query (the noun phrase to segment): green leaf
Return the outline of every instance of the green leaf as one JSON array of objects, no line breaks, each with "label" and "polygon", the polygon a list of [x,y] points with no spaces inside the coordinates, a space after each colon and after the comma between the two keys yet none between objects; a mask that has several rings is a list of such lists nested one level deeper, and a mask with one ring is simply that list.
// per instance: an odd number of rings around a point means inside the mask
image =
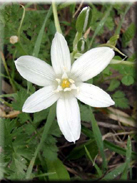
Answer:
[{"label": "green leaf", "polygon": [[34,112],[34,117],[33,122],[36,123],[43,121],[41,120],[46,120],[49,110],[50,109],[45,109],[47,110],[43,110],[39,112],[35,113]]},{"label": "green leaf", "polygon": [[42,26],[40,30],[35,44],[33,52],[33,56],[37,57],[39,53],[41,44],[44,31],[46,24],[48,20],[52,13],[52,7],[49,8],[51,9],[49,9],[44,21]]},{"label": "green leaf", "polygon": [[82,157],[83,156],[85,156],[85,147],[87,148],[90,153],[90,156],[94,159],[98,152],[98,148],[95,140],[93,136],[93,138],[87,142],[80,145],[74,148],[70,153],[67,158],[67,159],[71,160],[69,159],[78,159]]},{"label": "green leaf", "polygon": [[120,83],[121,82],[115,79],[113,80],[111,80],[110,85],[107,90],[109,91],[113,91],[117,88],[119,87]]},{"label": "green leaf", "polygon": [[20,89],[17,93],[17,95],[15,97],[15,101],[12,102],[12,106],[14,110],[18,110],[22,111],[22,107],[25,101],[29,96],[27,93],[28,92],[24,89]]},{"label": "green leaf", "polygon": [[104,149],[104,145],[102,140],[102,136],[96,120],[95,119],[94,115],[91,109],[91,107],[89,107],[89,110],[91,119],[91,123],[94,136],[95,139],[99,150],[103,160],[103,166],[104,170],[107,169],[107,161],[105,155]]},{"label": "green leaf", "polygon": [[91,11],[90,7],[87,7],[83,8],[78,17],[76,23],[76,28],[77,32],[81,33],[86,31],[89,27],[91,19]]},{"label": "green leaf", "polygon": [[47,120],[45,124],[41,139],[40,138],[40,142],[36,148],[34,155],[31,160],[28,167],[26,174],[26,179],[28,179],[32,176],[32,172],[33,166],[35,162],[35,160],[44,143],[48,135],[48,133],[52,125],[53,120],[54,121],[56,113],[55,112],[56,106],[55,104],[51,106],[50,109]]},{"label": "green leaf", "polygon": [[57,158],[56,160],[52,161],[50,161],[46,160],[47,168],[48,168],[48,172],[56,172],[56,174],[50,175],[48,176],[50,181],[68,181],[70,180],[70,176],[69,176],[68,172],[62,162],[62,161]]},{"label": "green leaf", "polygon": [[[115,152],[121,155],[127,156],[126,155],[126,150],[125,149],[118,146],[108,141],[104,140],[104,144],[105,148],[111,149],[110,150]],[[132,151],[131,155],[132,159],[136,160],[137,158],[137,153]]]},{"label": "green leaf", "polygon": [[[105,148],[111,149],[110,150],[115,152],[121,155],[127,156],[126,155],[126,150],[125,149],[118,146],[106,140],[104,140],[104,144]],[[91,138],[91,141],[94,137],[93,136],[93,132],[89,129],[83,126],[82,127],[82,132],[87,136],[90,138]],[[131,154],[132,159],[136,160],[137,158],[137,153],[132,151],[132,156]]]},{"label": "green leaf", "polygon": [[92,166],[96,166],[95,167],[100,178],[102,175],[102,171],[101,170],[95,162],[94,164],[92,157],[91,158],[90,153],[86,147],[87,146],[83,146],[85,147],[85,152],[86,150],[87,155],[91,161],[94,165]]},{"label": "green leaf", "polygon": [[[56,140],[54,143],[53,140],[51,144],[47,143],[49,144],[45,143],[45,147],[43,149],[43,157],[44,157],[50,161],[52,161],[56,159],[57,157],[57,153],[58,149],[56,145],[55,144]],[[54,138],[52,136],[52,139],[56,139]],[[51,140],[51,137],[49,137],[50,138]]]},{"label": "green leaf", "polygon": [[105,25],[110,31],[114,30],[114,24],[115,26],[113,19],[113,17],[112,16],[108,16],[107,20],[106,21]]},{"label": "green leaf", "polygon": [[109,76],[113,75],[112,74],[111,70],[110,72],[110,67],[108,65],[103,71],[102,73],[104,74],[104,77]]},{"label": "green leaf", "polygon": [[100,21],[96,29],[97,30],[95,30],[90,43],[89,46],[90,49],[91,47],[93,42],[96,36],[102,28],[102,30],[103,30],[102,27],[104,26],[105,22],[106,22],[109,15],[113,7],[111,4],[106,11],[103,17]]},{"label": "green leaf", "polygon": [[131,23],[130,25],[124,33],[122,37],[122,43],[123,47],[129,46],[128,45],[131,39],[133,39],[133,38],[135,34],[136,27],[134,23]]},{"label": "green leaf", "polygon": [[118,176],[123,172],[125,167],[125,163],[123,163],[123,164],[117,167],[106,175],[104,176],[102,180],[112,180],[116,178]]},{"label": "green leaf", "polygon": [[125,76],[121,79],[123,80],[121,80],[124,85],[128,86],[134,83],[134,78],[132,76],[128,75]]},{"label": "green leaf", "polygon": [[80,103],[80,108],[81,120],[83,121],[90,122],[91,119],[88,107],[86,106],[88,105],[84,105]]},{"label": "green leaf", "polygon": [[124,109],[129,108],[129,103],[127,98],[125,98],[125,94],[121,91],[116,91],[112,96],[112,97],[115,102],[115,106],[118,107],[123,108]]},{"label": "green leaf", "polygon": [[127,180],[128,176],[128,169],[130,168],[130,164],[131,158],[132,149],[131,146],[132,148],[131,143],[130,136],[128,136],[127,147],[126,153],[126,157],[125,168],[121,177],[121,180]]}]

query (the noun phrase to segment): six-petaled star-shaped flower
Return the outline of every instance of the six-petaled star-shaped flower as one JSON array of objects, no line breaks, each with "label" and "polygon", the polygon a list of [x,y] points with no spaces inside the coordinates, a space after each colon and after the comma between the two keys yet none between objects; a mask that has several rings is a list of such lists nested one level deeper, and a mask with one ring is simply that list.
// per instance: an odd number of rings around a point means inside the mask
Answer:
[{"label": "six-petaled star-shaped flower", "polygon": [[77,100],[78,99],[82,102],[93,107],[107,107],[115,104],[114,102],[108,94],[100,88],[91,84],[83,83],[101,72],[110,62],[114,55],[114,51],[110,48],[106,47],[100,47],[94,48],[88,51],[76,60],[71,67],[71,62],[69,49],[67,43],[65,39],[61,34],[57,32],[53,40],[51,48],[51,60],[53,68],[44,61],[32,56],[22,56],[18,58],[15,62],[16,67],[21,76],[27,80],[35,84],[43,87],[30,96],[24,103],[22,111],[28,113],[32,113],[40,111],[47,108],[57,101],[57,119],[60,129],[64,135],[66,139],[70,142],[74,142],[79,139],[81,130],[80,116],[80,112]]}]

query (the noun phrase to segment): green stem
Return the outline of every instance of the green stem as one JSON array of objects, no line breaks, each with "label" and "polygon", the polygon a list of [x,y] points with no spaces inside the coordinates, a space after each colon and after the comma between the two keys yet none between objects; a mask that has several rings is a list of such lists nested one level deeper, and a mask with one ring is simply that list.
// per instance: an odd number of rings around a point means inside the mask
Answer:
[{"label": "green stem", "polygon": [[10,83],[14,91],[16,91],[16,89],[13,81],[9,73],[9,71],[3,54],[1,51],[1,56],[4,67],[9,78]]},{"label": "green stem", "polygon": [[25,14],[25,7],[22,5],[21,5],[23,9],[23,12],[21,20],[20,25],[18,29],[18,36],[20,42],[20,34],[22,25],[24,20]]},{"label": "green stem", "polygon": [[57,10],[56,6],[54,2],[52,2],[52,6],[54,18],[55,23],[56,31],[62,34],[62,32],[60,26],[58,17]]},{"label": "green stem", "polygon": [[3,102],[1,103],[9,107],[11,107],[13,106],[4,100],[0,98],[0,102]]},{"label": "green stem", "polygon": [[40,151],[42,146],[46,139],[51,126],[53,121],[54,121],[56,113],[56,105],[54,104],[50,109],[47,120],[45,124],[43,133],[39,144],[38,145],[34,154],[34,156],[31,160],[29,166],[27,170],[26,177],[26,179],[30,179],[31,177],[32,170],[37,156],[39,152]]}]

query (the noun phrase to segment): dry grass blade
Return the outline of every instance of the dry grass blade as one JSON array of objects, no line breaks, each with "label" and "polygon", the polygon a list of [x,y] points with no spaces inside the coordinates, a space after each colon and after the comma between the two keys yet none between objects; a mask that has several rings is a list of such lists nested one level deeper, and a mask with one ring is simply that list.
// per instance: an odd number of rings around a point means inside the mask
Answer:
[{"label": "dry grass blade", "polygon": [[131,118],[129,115],[117,109],[115,109],[110,107],[108,108],[110,112],[108,115],[108,117],[112,119],[120,122],[126,125],[133,126],[131,127],[136,127],[136,122],[132,119]]}]

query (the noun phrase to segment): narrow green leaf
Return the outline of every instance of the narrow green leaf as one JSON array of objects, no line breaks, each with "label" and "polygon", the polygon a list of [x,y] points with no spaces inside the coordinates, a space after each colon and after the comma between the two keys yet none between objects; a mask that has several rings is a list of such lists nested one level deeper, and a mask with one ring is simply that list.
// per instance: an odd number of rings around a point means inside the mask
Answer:
[{"label": "narrow green leaf", "polygon": [[[125,149],[118,146],[106,140],[104,140],[104,144],[105,148],[111,149],[110,150],[122,155],[126,156],[126,150]],[[87,136],[92,139],[93,139],[93,132],[87,128],[83,126],[82,127],[82,132]],[[132,159],[136,160],[137,158],[137,153],[133,151],[132,150],[131,157]]]},{"label": "narrow green leaf", "polygon": [[101,20],[93,35],[91,41],[89,45],[89,48],[91,48],[93,42],[96,36],[101,29],[104,25],[113,7],[113,5],[110,5],[110,6],[106,12],[104,16]]},{"label": "narrow green leaf", "polygon": [[[1,153],[2,153],[4,145],[4,123],[2,119],[0,117],[0,149]],[[1,154],[0,156],[0,171],[1,169],[0,174],[0,178],[2,181],[4,174],[4,170],[2,166],[1,168],[1,166],[4,162],[3,156]]]},{"label": "narrow green leaf", "polygon": [[106,175],[104,177],[102,180],[112,180],[116,178],[118,176],[123,172],[125,167],[125,163],[123,163],[123,164],[117,167]]},{"label": "narrow green leaf", "polygon": [[100,178],[102,175],[102,171],[101,170],[95,162],[94,163],[92,158],[93,157],[91,157],[89,152],[87,148],[86,147],[87,146],[83,146],[85,147],[85,151],[86,151],[87,155],[95,167]]},{"label": "narrow green leaf", "polygon": [[83,157],[81,156],[85,156],[85,148],[83,147],[86,147],[90,153],[90,155],[92,158],[96,158],[94,157],[96,156],[98,152],[98,148],[96,143],[94,137],[87,142],[75,147],[70,153],[67,158],[67,159],[71,160],[69,159],[77,159]]},{"label": "narrow green leaf", "polygon": [[40,47],[43,35],[46,24],[48,20],[52,13],[52,7],[49,8],[51,9],[49,9],[44,21],[42,26],[39,32],[36,42],[34,47],[33,54],[32,55],[36,57],[38,56],[40,49]]},{"label": "narrow green leaf", "polygon": [[65,181],[63,180],[68,181],[70,180],[70,178],[69,174],[61,160],[60,161],[57,157],[57,159],[53,161],[49,161],[47,158],[46,162],[48,170],[48,172],[56,172],[56,174],[53,174],[48,176],[50,181]]},{"label": "narrow green leaf", "polygon": [[102,136],[98,126],[97,121],[96,121],[93,113],[91,107],[89,107],[89,110],[91,118],[91,123],[93,131],[94,136],[99,150],[103,160],[103,168],[104,170],[107,169],[107,161],[105,156],[104,147],[102,139]]},{"label": "narrow green leaf", "polygon": [[[111,149],[110,150],[122,155],[126,156],[126,150],[125,149],[118,146],[108,141],[104,140],[104,144],[105,148]],[[133,151],[132,150],[131,155],[132,159],[136,160],[137,158],[137,153]]]},{"label": "narrow green leaf", "polygon": [[127,147],[126,153],[126,157],[125,168],[121,177],[121,180],[127,180],[128,176],[128,169],[130,168],[130,164],[131,158],[132,149],[131,146],[132,148],[131,143],[130,136],[128,136]]},{"label": "narrow green leaf", "polygon": [[[42,39],[45,27],[48,20],[52,13],[52,7],[49,8],[51,9],[49,9],[44,21],[42,26],[40,30],[36,41],[32,55],[36,57],[38,57],[38,56],[40,49]],[[30,88],[32,85],[33,84],[28,81],[27,82],[27,93],[29,93]]]},{"label": "narrow green leaf", "polygon": [[34,174],[33,178],[38,177],[43,177],[51,175],[56,174],[56,172],[48,172],[50,173],[45,173],[38,175],[35,176]]},{"label": "narrow green leaf", "polygon": [[[121,28],[124,20],[125,16],[132,5],[132,3],[131,3],[127,4],[127,5],[121,19],[115,32],[115,35],[119,35],[120,33]],[[120,8],[121,8],[121,7],[120,6]]]}]

